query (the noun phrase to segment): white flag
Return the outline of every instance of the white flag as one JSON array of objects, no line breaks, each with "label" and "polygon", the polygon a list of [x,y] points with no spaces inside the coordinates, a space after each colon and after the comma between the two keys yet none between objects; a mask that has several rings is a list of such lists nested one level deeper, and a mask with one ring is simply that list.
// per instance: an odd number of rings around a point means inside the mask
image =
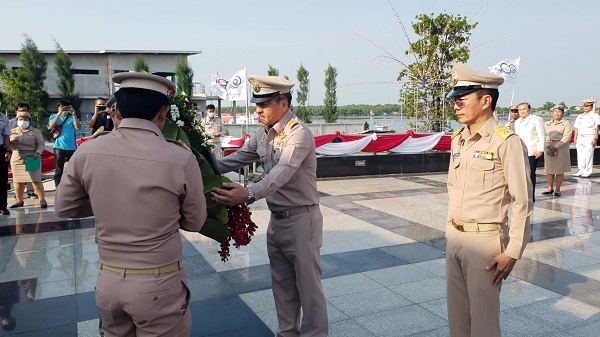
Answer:
[{"label": "white flag", "polygon": [[512,83],[516,82],[520,61],[520,57],[514,59],[506,59],[501,61],[495,65],[489,67],[490,72],[504,78],[506,82],[512,82]]},{"label": "white flag", "polygon": [[225,100],[232,101],[243,100],[247,100],[246,74],[246,70],[245,68],[235,73],[229,80],[228,80],[217,75],[211,75],[211,83],[209,87],[210,89],[211,95],[215,95]]}]

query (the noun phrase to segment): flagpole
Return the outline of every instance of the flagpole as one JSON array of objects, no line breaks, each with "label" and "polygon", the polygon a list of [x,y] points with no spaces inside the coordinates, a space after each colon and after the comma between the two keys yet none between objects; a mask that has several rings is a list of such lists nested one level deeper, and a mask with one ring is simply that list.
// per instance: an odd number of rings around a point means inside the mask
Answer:
[{"label": "flagpole", "polygon": [[248,84],[247,77],[247,64],[245,67],[245,76],[246,84],[245,82],[246,88],[246,125],[247,123],[246,133],[249,133],[249,126],[248,128],[250,118],[249,114],[248,97],[248,87],[247,82]]}]

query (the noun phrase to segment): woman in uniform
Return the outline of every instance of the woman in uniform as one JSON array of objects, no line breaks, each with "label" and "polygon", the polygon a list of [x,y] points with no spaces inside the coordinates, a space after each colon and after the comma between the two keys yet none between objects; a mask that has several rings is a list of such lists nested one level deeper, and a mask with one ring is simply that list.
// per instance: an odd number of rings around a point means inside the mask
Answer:
[{"label": "woman in uniform", "polygon": [[[557,197],[561,197],[561,186],[564,179],[564,173],[571,171],[570,151],[569,147],[572,131],[571,126],[569,121],[563,119],[564,113],[564,108],[561,104],[553,107],[553,119],[545,123],[546,137],[546,154],[544,157],[545,172],[547,176],[548,186],[547,190],[541,194],[547,195],[552,194]],[[554,180],[556,180],[556,186],[554,187]]]}]

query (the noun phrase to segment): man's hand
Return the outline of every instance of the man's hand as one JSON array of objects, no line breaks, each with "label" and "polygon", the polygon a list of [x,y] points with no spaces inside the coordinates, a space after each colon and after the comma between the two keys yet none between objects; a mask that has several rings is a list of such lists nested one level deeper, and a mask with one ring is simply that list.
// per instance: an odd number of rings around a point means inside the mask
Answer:
[{"label": "man's hand", "polygon": [[36,159],[39,157],[39,153],[35,152],[33,155],[33,158]]},{"label": "man's hand", "polygon": [[536,152],[535,157],[536,159],[540,158],[543,154],[543,152]]},{"label": "man's hand", "polygon": [[556,147],[552,145],[548,145],[547,148],[553,153],[557,151],[557,148]]},{"label": "man's hand", "polygon": [[235,183],[224,183],[222,187],[218,188],[213,188],[211,194],[213,200],[220,204],[227,206],[232,206],[240,204],[246,201],[248,196],[248,192],[247,188],[242,185]]},{"label": "man's hand", "polygon": [[507,278],[511,272],[517,260],[509,256],[504,253],[501,253],[493,259],[491,263],[486,266],[486,270],[491,270],[495,268],[496,269],[492,277],[491,281],[494,286],[499,286],[503,280]]}]

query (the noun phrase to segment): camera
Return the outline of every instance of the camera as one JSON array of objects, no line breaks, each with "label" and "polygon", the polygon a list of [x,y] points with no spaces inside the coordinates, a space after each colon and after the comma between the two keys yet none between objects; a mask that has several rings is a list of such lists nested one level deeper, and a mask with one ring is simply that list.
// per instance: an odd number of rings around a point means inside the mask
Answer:
[{"label": "camera", "polygon": [[98,111],[105,111],[106,109],[106,105],[100,105],[96,106],[96,107]]}]

